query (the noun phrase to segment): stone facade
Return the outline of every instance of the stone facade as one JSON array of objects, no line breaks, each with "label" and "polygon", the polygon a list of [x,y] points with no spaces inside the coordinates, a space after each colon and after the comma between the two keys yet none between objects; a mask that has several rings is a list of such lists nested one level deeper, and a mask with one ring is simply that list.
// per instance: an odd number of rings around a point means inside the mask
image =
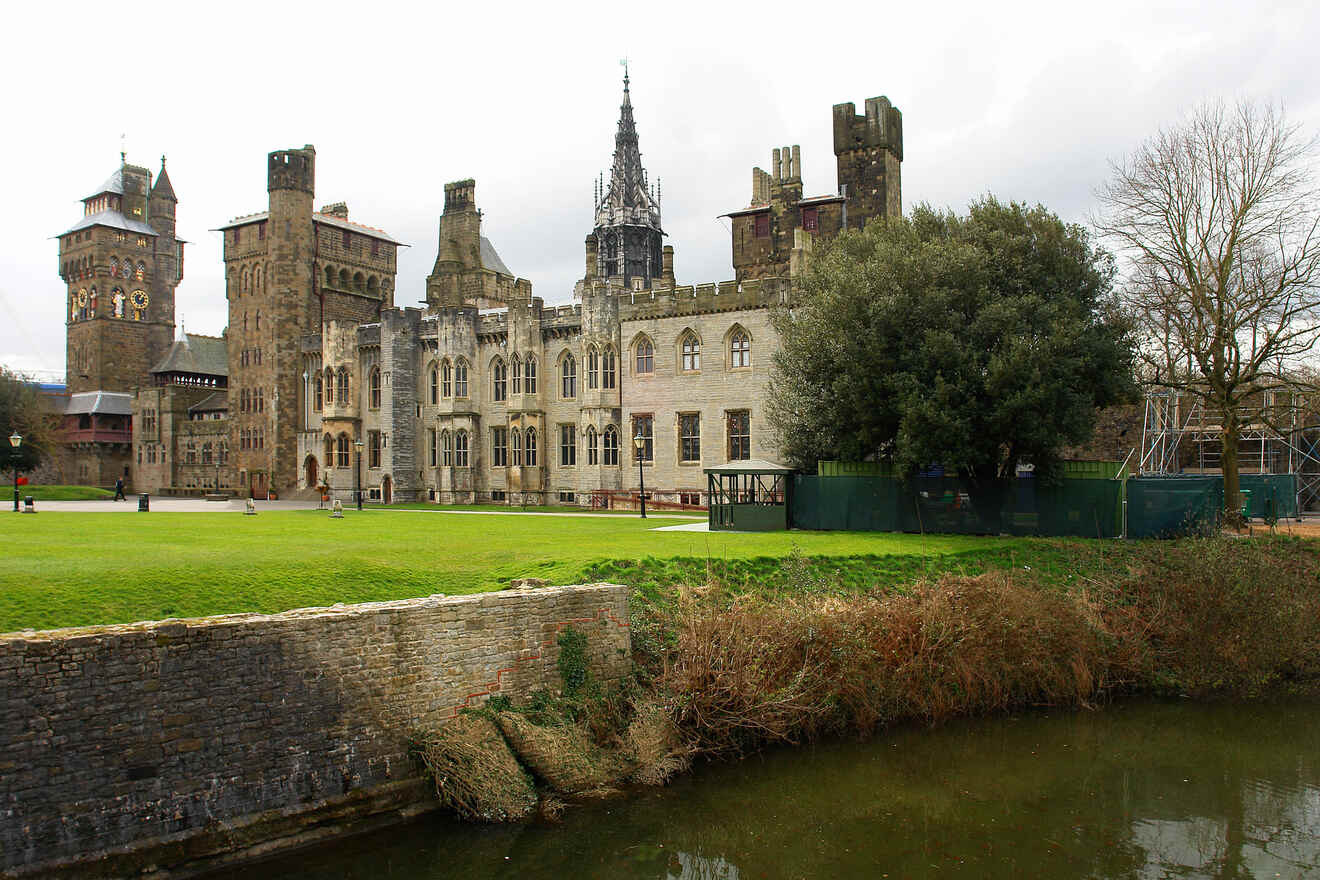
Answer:
[{"label": "stone facade", "polygon": [[[673,246],[663,245],[659,185],[651,186],[642,162],[626,76],[610,179],[597,182],[592,232],[585,239],[584,272],[571,304],[547,307],[528,281],[513,275],[482,231],[473,179],[446,184],[432,272],[426,280],[424,309],[394,307],[398,242],[379,229],[350,221],[343,202],[314,211],[316,152],[311,146],[268,154],[268,211],[236,218],[222,227],[226,262],[229,459],[220,481],[259,498],[270,492],[315,494],[321,485],[348,501],[360,485],[369,500],[494,501],[612,506],[636,504],[642,478],[651,497],[693,506],[706,503],[703,468],[745,458],[778,458],[764,406],[776,344],[770,310],[790,302],[793,281],[816,240],[900,211],[901,114],[884,98],[869,99],[863,117],[848,103],[833,108],[839,193],[805,198],[797,146],[774,150],[771,173],[754,168],[752,203],[731,216],[734,280],[690,286],[676,283]],[[145,460],[137,479],[149,491],[200,479],[173,466],[148,469]],[[139,457],[158,440],[146,429],[133,444]],[[645,449],[640,473],[630,441],[641,432]],[[194,404],[185,395],[169,406],[177,420]]]},{"label": "stone facade", "polygon": [[626,674],[629,662],[628,587],[593,584],[305,610],[272,615],[240,615],[7,635],[0,642],[0,801],[0,872],[28,875],[125,876],[150,863],[160,867],[224,854],[249,843],[298,832],[335,811],[366,811],[433,804],[408,753],[409,737],[498,692],[518,699],[539,688],[559,689],[557,634],[570,625],[587,634],[590,668],[605,682]]}]

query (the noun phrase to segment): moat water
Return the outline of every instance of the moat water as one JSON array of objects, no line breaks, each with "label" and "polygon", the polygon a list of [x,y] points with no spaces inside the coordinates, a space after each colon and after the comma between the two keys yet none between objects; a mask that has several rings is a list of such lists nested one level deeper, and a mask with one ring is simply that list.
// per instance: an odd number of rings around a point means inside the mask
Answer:
[{"label": "moat water", "polygon": [[651,878],[666,880],[776,880],[780,878],[1320,878],[1320,701],[1262,704],[1125,703],[1097,712],[1035,712],[887,732],[869,741],[777,750],[738,763],[702,766],[665,788],[569,810],[557,825],[475,826],[434,817],[235,871],[232,878],[396,878],[400,880]]}]

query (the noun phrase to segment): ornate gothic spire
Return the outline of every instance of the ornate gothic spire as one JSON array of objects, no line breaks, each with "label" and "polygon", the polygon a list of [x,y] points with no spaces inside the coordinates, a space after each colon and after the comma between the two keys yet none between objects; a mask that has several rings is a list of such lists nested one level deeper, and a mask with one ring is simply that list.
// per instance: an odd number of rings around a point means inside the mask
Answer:
[{"label": "ornate gothic spire", "polygon": [[647,174],[642,164],[630,95],[630,80],[625,67],[624,86],[610,179],[607,189],[598,201],[595,226],[640,225],[660,228],[659,208],[648,189]]}]

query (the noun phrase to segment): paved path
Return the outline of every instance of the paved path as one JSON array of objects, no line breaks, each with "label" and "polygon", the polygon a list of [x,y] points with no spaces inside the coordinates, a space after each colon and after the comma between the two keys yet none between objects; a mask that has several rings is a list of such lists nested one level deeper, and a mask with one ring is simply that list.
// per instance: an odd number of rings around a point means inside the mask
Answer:
[{"label": "paved path", "polygon": [[[195,498],[151,497],[149,504],[151,512],[237,512],[245,509],[245,499],[233,499],[222,502],[213,502]],[[384,508],[369,505],[366,510],[390,510],[395,512],[429,514],[563,517],[626,518],[625,514],[581,512],[553,512],[510,510],[471,510]],[[38,501],[36,505],[37,512],[86,512],[107,513],[138,512],[138,497],[132,494],[127,501],[94,500],[90,501]],[[257,512],[275,510],[317,510],[316,501],[280,501],[255,501]],[[693,520],[689,525],[665,527],[671,529],[704,530],[706,517],[687,514],[652,513],[650,518],[672,520]],[[356,513],[351,504],[344,504],[345,513]]]}]

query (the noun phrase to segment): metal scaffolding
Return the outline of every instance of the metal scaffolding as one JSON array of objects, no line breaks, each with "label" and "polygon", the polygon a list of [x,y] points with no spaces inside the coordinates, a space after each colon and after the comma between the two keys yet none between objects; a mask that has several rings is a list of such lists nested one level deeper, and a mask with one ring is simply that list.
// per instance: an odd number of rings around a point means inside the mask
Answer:
[{"label": "metal scaffolding", "polygon": [[[1298,391],[1265,392],[1255,405],[1240,407],[1239,472],[1249,474],[1296,474],[1298,511],[1320,509],[1320,428],[1307,396]],[[1146,393],[1140,458],[1137,470],[1140,474],[1219,473],[1221,469],[1222,428],[1218,414],[1207,411],[1199,396],[1164,390]],[[1262,413],[1271,413],[1267,422]]]}]

